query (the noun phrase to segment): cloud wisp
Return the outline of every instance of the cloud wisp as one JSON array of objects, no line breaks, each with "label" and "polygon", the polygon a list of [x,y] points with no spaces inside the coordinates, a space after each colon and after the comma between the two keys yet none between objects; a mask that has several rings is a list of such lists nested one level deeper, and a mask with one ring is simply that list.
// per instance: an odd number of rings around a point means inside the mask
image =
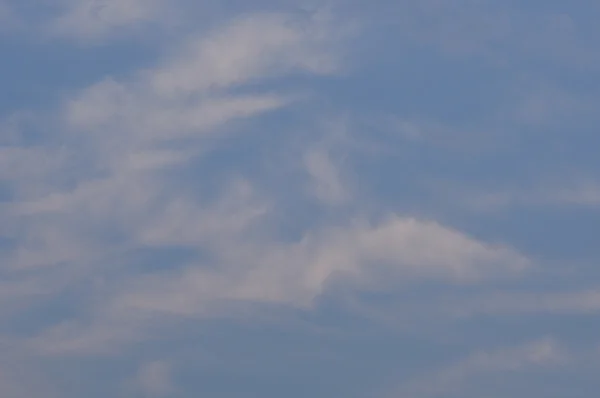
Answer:
[{"label": "cloud wisp", "polygon": [[[593,226],[599,202],[595,125],[598,49],[587,37],[593,29],[581,9],[557,10],[541,5],[520,6],[491,1],[373,3],[375,11],[363,14],[355,1],[203,2],[151,0],[39,1],[39,8],[14,1],[0,0],[0,32],[14,42],[0,44],[8,56],[0,75],[36,86],[34,91],[54,94],[29,96],[10,85],[11,94],[0,96],[0,352],[0,395],[6,398],[104,396],[182,397],[191,396],[373,396],[400,380],[395,397],[469,396],[496,376],[519,379],[522,375],[562,372],[576,350],[596,339],[576,325],[553,326],[567,316],[586,320],[591,331],[600,302],[591,265],[599,252],[583,247],[599,231]],[[579,345],[568,340],[574,335],[586,337]],[[47,63],[35,63],[51,53]]]}]

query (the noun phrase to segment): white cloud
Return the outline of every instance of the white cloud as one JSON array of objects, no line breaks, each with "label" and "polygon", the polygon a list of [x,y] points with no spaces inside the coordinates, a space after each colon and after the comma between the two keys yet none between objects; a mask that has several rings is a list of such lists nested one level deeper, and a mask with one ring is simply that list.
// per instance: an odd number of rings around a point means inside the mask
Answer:
[{"label": "white cloud", "polygon": [[[439,224],[394,216],[376,225],[358,222],[343,228],[327,228],[321,231],[308,232],[300,242],[284,243],[266,233],[239,235],[241,223],[225,233],[219,229],[227,228],[227,218],[222,214],[217,220],[224,220],[224,226],[213,226],[209,218],[194,218],[190,212],[187,218],[166,216],[164,235],[154,237],[153,245],[161,242],[177,246],[186,245],[205,250],[211,259],[204,263],[195,263],[170,271],[131,276],[108,292],[85,323],[69,322],[51,329],[36,339],[35,345],[49,352],[84,352],[105,350],[142,337],[144,330],[152,330],[163,317],[210,317],[231,305],[242,304],[270,304],[309,308],[314,305],[314,299],[324,293],[331,282],[346,280],[359,289],[393,284],[395,289],[402,289],[402,284],[431,279],[460,284],[478,283],[490,278],[519,274],[530,262],[510,249],[485,244]],[[173,225],[188,231],[186,235],[172,229]]]},{"label": "white cloud", "polygon": [[549,338],[544,338],[539,340],[526,343],[520,346],[504,348],[488,351],[479,351],[437,372],[412,381],[402,386],[392,393],[390,397],[414,398],[435,397],[443,395],[456,393],[464,390],[472,379],[485,377],[487,373],[522,372],[541,367],[551,367],[559,365],[569,358],[568,352],[553,339]]},{"label": "white cloud", "polygon": [[[104,135],[107,130],[112,130],[114,134],[127,134],[123,137],[100,137],[107,144],[139,145],[141,141],[168,141],[209,131],[231,120],[248,117],[279,108],[286,104],[287,100],[283,97],[270,94],[240,95],[234,96],[225,95],[188,101],[180,98],[168,100],[144,89],[138,90],[129,88],[109,80],[95,85],[69,104],[67,117],[70,124],[76,129],[90,129]],[[111,138],[118,141],[109,142]]]},{"label": "white cloud", "polygon": [[[208,150],[205,137],[216,134],[231,121],[250,118],[289,104],[296,96],[257,89],[244,89],[245,93],[233,93],[233,88],[295,73],[318,74],[334,72],[339,54],[337,44],[327,33],[329,22],[316,15],[305,21],[281,14],[249,14],[206,34],[195,37],[156,67],[140,71],[127,80],[105,79],[87,88],[64,105],[64,125],[54,127],[59,131],[45,138],[43,148],[27,146],[17,141],[0,149],[0,159],[5,177],[14,181],[13,192],[20,193],[13,202],[2,204],[2,234],[17,243],[2,253],[2,269],[13,282],[11,287],[3,286],[2,294],[23,302],[39,293],[50,294],[83,281],[99,280],[98,291],[89,292],[99,303],[87,333],[80,332],[84,321],[58,321],[38,342],[52,341],[52,350],[77,350],[117,339],[133,339],[129,320],[102,308],[104,294],[137,277],[131,275],[126,263],[129,254],[148,247],[192,246],[194,250],[216,251],[231,263],[244,252],[230,249],[237,244],[253,249],[265,249],[251,240],[264,237],[255,226],[268,230],[268,222],[263,220],[270,204],[243,178],[234,178],[229,186],[223,181],[224,193],[209,201],[196,192],[204,190],[203,183],[176,173],[189,167],[190,162]],[[119,23],[138,16],[142,3],[110,4],[109,16]],[[224,298],[252,296],[242,292],[246,287],[235,287]],[[122,282],[106,286],[100,282],[119,274]],[[251,227],[253,232],[252,239],[245,244],[246,232]],[[126,13],[122,20],[112,13]]]},{"label": "white cloud", "polygon": [[316,16],[308,20],[293,18],[285,14],[266,13],[242,17],[233,21],[228,28],[217,32],[211,36],[190,40],[177,57],[151,74],[150,79],[153,88],[160,94],[170,97],[174,95],[189,95],[199,91],[216,90],[261,79],[267,76],[271,78],[297,70],[320,74],[332,73],[338,69],[338,54],[330,51],[332,43],[339,40],[329,23]]},{"label": "white cloud", "polygon": [[170,365],[163,361],[152,361],[141,365],[136,378],[136,383],[140,392],[142,393],[144,397],[164,397],[172,395],[176,390],[173,384],[171,376],[172,369]]},{"label": "white cloud", "polygon": [[569,187],[564,187],[553,192],[548,192],[539,196],[539,200],[542,201],[544,197],[551,202],[570,205],[591,206],[595,207],[600,206],[600,183],[589,179],[575,179],[573,186]]},{"label": "white cloud", "polygon": [[215,253],[221,260],[221,267],[216,271],[212,271],[201,265],[190,267],[181,274],[172,275],[165,281],[151,277],[147,286],[139,294],[128,292],[126,301],[142,308],[188,313],[202,312],[205,304],[217,300],[245,300],[259,302],[287,303],[304,306],[324,291],[330,279],[339,275],[368,281],[376,277],[378,268],[390,268],[397,279],[432,278],[453,281],[460,283],[472,283],[488,277],[521,272],[528,264],[527,260],[518,254],[506,248],[490,246],[472,239],[460,233],[437,224],[394,216],[376,226],[360,222],[346,228],[334,228],[306,235],[299,243],[287,244],[274,242],[258,243],[247,242],[225,245],[222,253]]},{"label": "white cloud", "polygon": [[49,376],[42,365],[37,362],[35,358],[22,350],[10,342],[0,338],[0,350],[3,354],[0,358],[0,395],[4,398],[25,398],[42,396],[50,398],[57,398],[65,395],[60,393],[58,383]]},{"label": "white cloud", "polygon": [[212,129],[230,119],[245,117],[281,107],[289,102],[291,98],[270,93],[238,95],[227,94],[228,89],[245,84],[297,72],[316,74],[331,73],[336,70],[339,53],[337,45],[339,38],[334,39],[328,35],[328,23],[317,18],[306,21],[280,14],[256,14],[233,20],[228,25],[209,34],[193,38],[170,58],[157,67],[140,73],[134,82],[127,84],[119,83],[109,79],[92,86],[69,104],[67,118],[76,129],[105,129],[125,130],[136,139],[155,137],[167,139],[195,131]]},{"label": "white cloud", "polygon": [[[18,246],[6,259],[18,276],[29,278],[27,271],[43,269],[52,276],[54,290],[79,280],[118,274],[119,282],[90,293],[95,301],[84,317],[59,323],[41,333],[32,343],[46,352],[92,351],[143,337],[146,328],[153,328],[153,315],[206,316],[227,303],[273,304],[309,308],[333,281],[344,278],[361,288],[388,283],[434,279],[452,283],[475,283],[499,276],[518,274],[528,265],[528,259],[508,248],[490,245],[433,222],[392,215],[379,222],[367,222],[365,214],[357,213],[345,224],[305,230],[301,240],[289,243],[279,238],[278,226],[269,216],[278,197],[266,197],[245,179],[236,180],[211,202],[196,196],[185,185],[200,183],[184,179],[176,180],[171,170],[185,169],[189,161],[205,150],[203,137],[214,134],[230,121],[248,118],[290,104],[294,96],[253,89],[243,95],[232,91],[248,84],[297,73],[329,74],[339,70],[338,37],[331,37],[330,21],[319,16],[303,21],[277,13],[244,16],[209,34],[193,38],[156,67],[137,72],[130,81],[104,80],[86,89],[64,107],[67,132],[56,139],[74,144],[54,160],[60,167],[55,172],[52,161],[41,162],[29,148],[9,149],[31,154],[30,167],[47,177],[73,170],[72,180],[56,185],[53,193],[28,197],[10,206],[7,219],[21,226],[12,235],[18,238]],[[206,263],[191,262],[166,272],[137,274],[113,263],[116,257],[146,247],[185,247],[208,254]],[[327,148],[318,147],[305,155],[305,166],[313,181],[315,194],[326,203],[342,203],[349,195],[344,175]],[[14,156],[6,151],[5,162],[14,162]]]},{"label": "white cloud", "polygon": [[463,0],[450,2],[434,0],[396,2],[389,13],[394,17],[394,23],[398,30],[397,37],[404,42],[432,47],[446,54],[457,56],[482,56],[499,66],[511,65],[521,59],[539,59],[577,68],[597,67],[600,60],[600,54],[594,44],[588,38],[593,37],[595,32],[584,35],[586,22],[583,18],[575,19],[573,9],[549,10],[542,5],[527,9],[500,2]]},{"label": "white cloud", "polygon": [[433,44],[445,52],[455,54],[487,53],[490,47],[504,40],[511,35],[512,29],[510,17],[505,10],[499,9],[488,2],[476,2],[468,0],[458,1],[453,3],[433,0],[427,0],[416,2],[400,2],[397,10],[399,17],[397,22],[402,30],[402,38],[415,41],[420,43]]},{"label": "white cloud", "polygon": [[0,33],[7,30],[13,28],[19,24],[19,22],[12,9],[8,2],[4,1],[0,1]]},{"label": "white cloud", "polygon": [[[214,134],[222,126],[231,121],[246,118],[279,108],[290,102],[288,97],[269,93],[228,94],[226,89],[257,79],[304,70],[310,73],[321,73],[326,71],[317,66],[321,59],[334,60],[337,52],[332,43],[319,41],[320,22],[300,23],[283,15],[260,14],[236,20],[208,35],[192,40],[197,45],[187,46],[173,59],[164,62],[160,67],[140,72],[129,83],[107,79],[90,87],[66,105],[65,121],[70,132],[55,137],[62,150],[53,152],[29,147],[3,147],[0,153],[0,163],[6,166],[3,171],[19,182],[16,189],[41,183],[43,179],[54,182],[53,192],[45,189],[35,195],[25,195],[9,212],[15,215],[28,217],[21,221],[32,244],[37,245],[39,250],[27,249],[19,255],[19,263],[69,260],[68,254],[77,248],[89,247],[81,241],[94,230],[117,227],[121,231],[138,228],[159,208],[172,209],[180,203],[196,204],[194,198],[183,199],[174,193],[165,199],[164,186],[171,183],[161,172],[180,167],[206,149],[202,143],[186,141]],[[164,81],[163,76],[179,76],[184,69],[187,81]],[[38,222],[40,218],[53,219],[54,225]],[[161,147],[166,143],[179,145],[169,149]],[[64,254],[50,255],[47,250],[63,252],[65,248]],[[283,37],[271,37],[275,32]],[[216,84],[218,92],[211,90]]]},{"label": "white cloud", "polygon": [[150,218],[135,238],[142,244],[159,246],[182,245],[197,246],[210,242],[211,247],[217,247],[222,250],[227,250],[228,246],[235,243],[236,236],[244,232],[267,214],[269,207],[268,201],[255,193],[251,184],[244,180],[235,180],[228,185],[225,192],[220,196],[216,202],[202,207],[192,201],[182,198],[171,201],[158,217]]},{"label": "white cloud", "polygon": [[31,179],[39,179],[54,171],[58,171],[62,164],[61,154],[43,147],[31,147],[27,148],[7,145],[8,146],[0,146],[0,180],[9,181],[25,181]]},{"label": "white cloud", "polygon": [[509,186],[497,191],[480,189],[464,186],[440,186],[433,188],[444,192],[444,196],[452,198],[458,203],[469,207],[470,210],[485,211],[501,210],[513,207],[532,206],[538,207],[543,206],[550,206],[594,208],[600,206],[600,183],[591,178],[578,176],[565,176],[559,179],[555,177],[549,180],[527,187],[519,187]]},{"label": "white cloud", "polygon": [[366,302],[360,302],[356,297],[350,297],[347,301],[353,310],[365,317],[400,330],[413,330],[449,322],[457,325],[470,319],[477,319],[482,316],[492,319],[499,319],[503,317],[518,317],[522,320],[554,316],[572,316],[583,317],[592,316],[600,312],[600,289],[592,288],[564,291],[555,291],[551,289],[535,292],[514,289],[498,290],[482,285],[475,291],[469,292],[459,289],[434,295],[424,296],[418,301],[406,301],[402,292],[394,292],[394,295],[388,295],[385,303],[379,303],[375,306]]},{"label": "white cloud", "polygon": [[547,80],[541,75],[537,78],[517,81],[505,105],[497,113],[497,119],[506,119],[515,123],[515,129],[524,127],[539,129],[545,134],[562,129],[574,128],[572,126],[593,126],[597,124],[598,116],[596,110],[598,106],[598,99],[583,90],[575,90],[567,85],[560,85],[560,81],[553,78]]},{"label": "white cloud", "polygon": [[501,141],[507,138],[503,135],[499,138],[497,128],[491,129],[474,129],[471,127],[459,127],[459,128],[431,120],[423,120],[398,117],[393,116],[384,118],[383,127],[387,133],[385,138],[388,142],[388,146],[394,147],[398,145],[404,145],[404,141],[417,142],[442,148],[446,150],[465,152],[478,151],[476,152],[486,151],[492,148],[497,150],[506,144]]},{"label": "white cloud", "polygon": [[[345,106],[351,120],[362,113],[354,96],[372,81],[399,81],[391,75],[371,76],[366,73],[392,73],[383,65],[365,68],[364,81],[333,79],[318,87],[328,98],[306,101],[310,77],[344,73],[343,49],[347,31],[335,13],[297,13],[257,12],[237,16],[224,23],[211,15],[184,15],[195,24],[164,29],[189,11],[176,0],[64,0],[44,5],[58,10],[59,16],[31,16],[33,34],[40,30],[88,44],[131,33],[171,45],[155,64],[119,77],[103,77],[72,95],[58,109],[58,122],[50,116],[22,136],[8,123],[0,132],[0,330],[18,357],[32,356],[42,367],[67,364],[86,367],[87,361],[64,354],[114,354],[124,370],[139,356],[173,349],[174,356],[181,355],[173,340],[209,323],[211,330],[216,317],[242,315],[261,323],[261,314],[306,322],[312,330],[337,329],[343,337],[360,335],[360,344],[384,336],[397,339],[346,306],[346,297],[384,310],[379,313],[426,337],[447,338],[443,324],[462,316],[561,313],[593,314],[600,311],[600,294],[596,290],[558,294],[511,293],[488,295],[488,287],[522,275],[533,265],[527,256],[510,247],[487,242],[440,223],[397,210],[403,206],[358,190],[355,180],[377,188],[380,181],[367,181],[371,168],[349,170],[348,156],[365,153],[366,143],[379,139],[379,131],[368,130],[360,143],[315,136],[305,128],[328,116],[323,108]],[[394,52],[401,41],[428,43],[455,54],[485,54],[500,58],[526,47],[542,51],[544,37],[526,36],[522,46],[514,40],[524,23],[517,13],[488,8],[490,2],[424,0],[397,4],[407,14],[389,14],[404,23],[400,33],[391,31]],[[481,351],[399,389],[407,396],[436,396],[495,372],[524,371],[566,359],[559,345],[549,338],[516,347]],[[447,160],[434,158],[448,148],[489,145],[491,134],[430,122],[429,112],[453,115],[435,104],[432,109],[407,108],[414,118],[391,121],[405,139],[440,145],[426,155],[426,169],[415,156],[381,161],[386,173],[400,165],[409,191],[421,173],[437,172]],[[174,366],[181,358],[148,362],[131,371],[124,396],[164,397],[187,393],[175,388]],[[598,205],[600,196],[596,182],[585,180],[560,189],[542,189],[492,198],[500,202],[532,203],[544,196],[548,202]],[[570,114],[580,103],[544,95],[556,93],[541,90],[539,95],[523,96],[521,121],[537,124],[560,112]],[[0,395],[10,398],[49,395],[33,386],[28,365],[21,370],[3,356],[0,360]],[[557,26],[553,37],[567,37],[559,52],[577,35],[569,19],[546,21]],[[386,95],[413,95],[390,86],[388,92],[365,107],[403,106]],[[394,55],[361,39],[353,43],[353,50],[371,45],[374,54],[392,62]],[[92,378],[108,385],[102,393],[109,396],[121,371]],[[324,341],[333,358],[355,341]],[[60,384],[60,374],[71,388],[72,373],[55,368],[48,384]],[[259,6],[298,7],[297,1],[260,2]],[[250,2],[232,1],[222,8],[227,15],[230,7],[256,8]],[[13,15],[6,3],[0,0],[0,24]],[[41,91],[57,88],[50,69]],[[374,357],[373,373],[390,364]],[[220,363],[230,371],[237,353]],[[455,292],[461,300],[444,300],[446,291]],[[267,115],[286,107],[291,109],[265,121]],[[349,332],[345,318],[361,324]],[[206,360],[183,352],[194,364]],[[388,152],[407,150],[393,142]],[[306,188],[318,200],[307,203]],[[434,323],[436,328],[418,330],[425,323]],[[386,314],[396,299],[403,303]],[[536,18],[534,30],[545,31]],[[398,59],[397,66],[415,67]],[[93,361],[99,368],[110,362]],[[38,52],[37,45],[22,50]],[[411,165],[419,169],[409,177]]]},{"label": "white cloud", "polygon": [[467,302],[453,303],[450,299],[446,302],[454,307],[451,312],[461,315],[474,315],[483,313],[490,314],[542,314],[546,313],[567,314],[587,314],[600,312],[600,289],[589,289],[575,292],[543,292],[539,293],[519,292],[510,292],[482,295]]},{"label": "white cloud", "polygon": [[161,0],[63,0],[59,15],[49,24],[49,31],[57,35],[71,37],[82,42],[93,42],[119,33],[124,29],[133,30],[152,23],[173,23],[175,17],[174,12],[175,8],[170,6],[168,1]]},{"label": "white cloud", "polygon": [[311,179],[310,184],[310,191],[322,202],[328,204],[341,204],[349,200],[350,193],[346,183],[343,180],[338,166],[334,162],[329,151],[323,148],[315,148],[307,152],[304,159],[306,169]]}]

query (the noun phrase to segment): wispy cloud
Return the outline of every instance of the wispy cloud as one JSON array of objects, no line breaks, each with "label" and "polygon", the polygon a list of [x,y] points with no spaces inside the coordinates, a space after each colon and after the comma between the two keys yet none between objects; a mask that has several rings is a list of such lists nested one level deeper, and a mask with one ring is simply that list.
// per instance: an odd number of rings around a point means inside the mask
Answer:
[{"label": "wispy cloud", "polygon": [[[516,314],[529,314],[533,313],[538,314],[546,313],[567,314],[582,314],[595,313],[600,311],[600,292],[596,289],[587,289],[587,290],[571,292],[543,292],[539,293],[525,292],[509,292],[485,295],[477,298],[477,300],[469,300],[469,302],[454,303],[452,313],[473,316],[477,314],[499,314],[503,313]],[[448,300],[449,305],[452,300]]]},{"label": "wispy cloud", "polygon": [[399,30],[404,41],[410,43],[415,42],[435,48],[444,53],[456,56],[482,56],[498,65],[511,65],[517,57],[536,58],[551,61],[578,68],[598,68],[599,54],[594,45],[589,40],[589,31],[596,29],[591,25],[583,23],[583,18],[576,19],[573,14],[577,7],[558,11],[537,5],[529,9],[513,7],[507,4],[491,1],[478,2],[468,0],[449,3],[435,0],[427,0],[418,2],[407,1],[398,3],[394,9]]},{"label": "wispy cloud", "polygon": [[536,186],[520,187],[510,186],[495,190],[460,186],[452,186],[452,184],[439,184],[433,189],[440,192],[444,192],[447,197],[452,198],[460,205],[466,206],[471,210],[488,212],[518,207],[525,208],[555,207],[568,208],[597,208],[600,204],[600,184],[591,178],[587,178],[568,176],[564,176],[554,181],[543,182],[541,177]]},{"label": "wispy cloud", "polygon": [[[11,288],[2,289],[4,294],[22,298],[23,291],[14,291],[20,285],[31,294],[58,292],[78,281],[102,278],[120,271],[124,280],[132,283],[133,292],[123,291],[120,295],[136,297],[136,286],[155,277],[134,276],[113,261],[147,247],[191,247],[195,251],[214,250],[226,263],[214,263],[219,269],[243,258],[244,250],[257,251],[242,263],[251,265],[252,281],[243,282],[247,271],[240,267],[235,271],[224,269],[213,275],[207,291],[186,290],[185,286],[177,286],[179,275],[175,269],[156,293],[166,295],[164,306],[170,307],[170,284],[189,296],[175,312],[198,311],[205,300],[243,298],[262,300],[258,290],[260,267],[256,262],[270,257],[267,246],[246,241],[245,230],[265,214],[270,202],[253,193],[252,182],[234,176],[222,182],[223,194],[208,200],[188,187],[196,181],[179,178],[173,181],[174,172],[189,170],[226,125],[284,107],[295,99],[293,93],[247,88],[243,94],[234,91],[255,83],[298,73],[308,75],[333,73],[337,70],[338,40],[327,33],[331,21],[319,14],[303,20],[286,14],[260,13],[236,18],[212,32],[192,37],[155,67],[139,71],[128,80],[105,79],[83,90],[65,103],[58,131],[45,140],[50,146],[22,145],[18,141],[2,148],[0,155],[5,180],[13,183],[12,192],[18,194],[11,203],[3,203],[4,236],[19,242],[4,255],[3,272],[14,280]],[[128,334],[127,328],[109,326],[101,316],[88,336],[79,336],[78,328],[66,322],[50,333],[64,337],[76,333],[68,347],[85,346],[87,341],[105,340],[103,330]],[[109,14],[123,12],[128,16],[138,16],[138,7],[153,5],[133,3],[107,5]],[[202,268],[192,267],[187,272],[191,282],[204,277]],[[223,292],[213,289],[222,284]]]},{"label": "wispy cloud", "polygon": [[438,372],[409,383],[390,395],[396,397],[427,397],[449,395],[465,389],[461,388],[473,378],[480,378],[490,373],[509,372],[526,372],[532,368],[557,366],[564,362],[568,357],[567,353],[554,339],[545,338],[540,340],[527,343],[520,346],[504,348],[490,351],[481,351],[474,353],[466,358],[457,362]]},{"label": "wispy cloud", "polygon": [[[249,117],[282,107],[289,102],[285,95],[270,93],[236,94],[227,93],[227,89],[273,74],[290,73],[297,69],[320,73],[325,71],[315,68],[321,59],[332,59],[335,50],[327,46],[321,48],[313,30],[293,23],[282,15],[259,15],[237,20],[206,38],[194,40],[195,45],[185,47],[183,54],[155,69],[141,72],[131,82],[103,81],[88,88],[66,105],[65,120],[69,133],[57,135],[57,140],[70,142],[69,150],[50,151],[45,148],[10,146],[2,149],[2,162],[7,166],[4,170],[22,186],[33,180],[23,173],[28,169],[47,179],[59,172],[64,173],[67,168],[78,168],[73,176],[78,187],[68,190],[56,185],[53,192],[42,197],[31,196],[23,198],[14,207],[13,214],[34,216],[54,213],[62,226],[68,221],[79,224],[78,217],[95,217],[99,222],[115,210],[117,201],[126,207],[119,206],[129,219],[135,214],[150,208],[154,198],[160,197],[166,181],[155,175],[174,167],[180,167],[204,150],[200,142],[180,148],[183,143],[200,140],[232,120]],[[175,81],[168,80],[165,76],[180,77],[182,68],[187,68],[188,85],[181,86]],[[235,62],[231,62],[228,70],[218,67],[233,56]],[[255,49],[250,49],[242,42],[251,41]],[[270,37],[274,29],[279,35],[275,41]],[[121,216],[114,214],[109,219],[117,221]],[[48,262],[53,257],[42,255]],[[255,65],[249,72],[248,65]],[[104,177],[91,177],[100,174]]]},{"label": "wispy cloud", "polygon": [[170,396],[175,392],[175,388],[171,379],[171,366],[167,363],[163,361],[154,361],[143,364],[139,369],[135,382],[139,390],[144,396],[151,397],[159,397]]},{"label": "wispy cloud", "polygon": [[74,38],[77,41],[84,43],[94,43],[120,33],[135,31],[145,27],[176,22],[175,8],[168,5],[165,0],[64,0],[59,3],[57,17],[49,22],[48,31],[52,34]]},{"label": "wispy cloud", "polygon": [[[227,397],[244,393],[263,396],[373,396],[387,386],[386,377],[408,381],[392,392],[404,397],[466,396],[498,375],[509,377],[541,371],[553,374],[572,357],[570,335],[584,332],[571,323],[557,332],[561,340],[530,338],[547,335],[547,319],[558,322],[566,315],[588,320],[591,331],[600,301],[591,268],[580,267],[562,239],[549,240],[562,219],[577,213],[567,232],[580,246],[591,245],[584,260],[594,264],[593,224],[600,198],[596,174],[597,69],[600,53],[594,39],[596,6],[572,3],[560,10],[551,5],[461,0],[454,3],[435,0],[372,3],[368,11],[358,2],[259,1],[117,0],[38,2],[0,1],[0,30],[8,29],[0,71],[9,87],[0,99],[0,353],[0,395],[12,398],[35,396],[185,396],[190,394]],[[575,344],[582,352],[590,346],[587,340]],[[542,237],[528,238],[529,227]]]},{"label": "wispy cloud", "polygon": [[8,2],[3,0],[4,1],[0,1],[0,34],[7,30],[11,29],[19,25],[19,22],[10,5]]},{"label": "wispy cloud", "polygon": [[[392,217],[374,226],[357,220],[353,225],[308,233],[300,242],[289,244],[278,242],[275,237],[239,239],[239,227],[223,235],[219,230],[228,226],[227,217],[222,216],[216,220],[224,225],[215,230],[201,231],[214,225],[206,217],[202,229],[196,227],[188,231],[188,236],[175,231],[165,234],[163,242],[169,244],[199,246],[208,251],[213,261],[188,265],[178,270],[133,277],[110,295],[109,299],[97,309],[101,311],[93,315],[88,326],[68,323],[52,329],[36,342],[51,351],[105,350],[139,335],[139,327],[152,327],[152,319],[158,315],[166,316],[201,317],[212,316],[215,310],[240,303],[288,305],[292,307],[309,308],[313,306],[313,300],[326,291],[328,285],[337,279],[346,280],[360,289],[390,283],[390,278],[395,278],[400,285],[409,281],[438,280],[461,284],[470,284],[499,277],[521,273],[529,263],[527,259],[507,248],[490,246],[435,223]],[[169,224],[182,219],[173,215],[165,217]],[[177,229],[185,227],[179,221]]]},{"label": "wispy cloud", "polygon": [[307,172],[311,178],[310,190],[321,202],[332,204],[340,204],[346,202],[351,194],[341,175],[339,168],[333,161],[329,152],[325,149],[313,149],[306,153],[305,158],[305,164]]}]

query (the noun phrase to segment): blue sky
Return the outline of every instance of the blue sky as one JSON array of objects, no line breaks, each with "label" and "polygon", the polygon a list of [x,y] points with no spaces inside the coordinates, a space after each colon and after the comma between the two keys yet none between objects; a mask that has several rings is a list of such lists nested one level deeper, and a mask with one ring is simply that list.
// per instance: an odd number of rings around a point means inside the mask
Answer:
[{"label": "blue sky", "polygon": [[0,397],[106,397],[350,397],[361,398],[592,397],[597,390],[600,365],[600,270],[600,164],[599,149],[600,53],[597,2],[457,0],[347,1],[31,0],[0,0]]}]

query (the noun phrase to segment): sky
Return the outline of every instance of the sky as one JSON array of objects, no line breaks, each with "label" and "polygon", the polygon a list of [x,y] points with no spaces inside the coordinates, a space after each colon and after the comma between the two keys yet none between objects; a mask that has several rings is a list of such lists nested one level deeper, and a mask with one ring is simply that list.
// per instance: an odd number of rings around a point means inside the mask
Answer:
[{"label": "sky", "polygon": [[0,0],[0,397],[5,398],[252,398],[480,398],[594,397],[600,385],[600,156],[600,43],[600,4],[596,1],[392,0]]}]

